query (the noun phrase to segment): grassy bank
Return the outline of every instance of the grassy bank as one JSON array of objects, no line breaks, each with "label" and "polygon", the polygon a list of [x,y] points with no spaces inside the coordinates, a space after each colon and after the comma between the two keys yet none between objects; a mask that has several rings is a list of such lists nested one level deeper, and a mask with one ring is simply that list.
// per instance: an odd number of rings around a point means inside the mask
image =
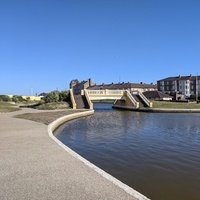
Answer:
[{"label": "grassy bank", "polygon": [[200,109],[200,104],[198,104],[195,102],[186,103],[172,102],[157,101],[153,101],[153,108],[165,108],[174,109],[172,108],[177,109]]},{"label": "grassy bank", "polygon": [[21,109],[16,106],[12,104],[5,102],[0,102],[0,113],[11,112],[16,111]]},{"label": "grassy bank", "polygon": [[63,116],[79,112],[80,112],[82,111],[71,110],[68,110],[64,111],[57,111],[45,112],[47,111],[43,112],[33,113],[28,113],[17,115],[14,117],[18,118],[30,120],[42,123],[47,125],[54,121],[55,120]]},{"label": "grassy bank", "polygon": [[56,102],[48,103],[40,102],[35,104],[29,105],[24,105],[21,107],[35,108],[33,109],[44,110],[51,110],[66,109],[70,109],[70,107],[69,103],[65,102]]},{"label": "grassy bank", "polygon": [[68,109],[70,108],[68,103],[66,102],[54,102],[52,103],[44,103],[34,107],[35,109],[42,110],[49,110],[64,109]]}]

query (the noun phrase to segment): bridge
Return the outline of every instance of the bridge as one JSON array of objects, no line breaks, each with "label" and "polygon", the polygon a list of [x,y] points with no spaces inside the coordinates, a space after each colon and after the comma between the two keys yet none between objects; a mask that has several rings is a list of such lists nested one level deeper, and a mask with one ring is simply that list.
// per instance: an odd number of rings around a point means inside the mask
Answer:
[{"label": "bridge", "polygon": [[107,90],[109,89],[101,90],[89,90],[85,89],[80,92],[82,93],[78,95],[74,95],[72,89],[70,89],[70,96],[73,110],[74,109],[86,108],[93,109],[93,105],[92,101],[97,100],[115,100],[114,105],[115,107],[120,108],[126,108],[124,109],[131,108],[137,108],[135,109],[142,107],[152,107],[152,102],[151,102],[140,92],[132,92],[132,93],[128,90]]},{"label": "bridge", "polygon": [[114,100],[121,99],[123,97],[124,93],[125,90],[110,90],[107,89],[103,90],[86,90],[91,101],[94,100],[106,100],[104,99]]}]

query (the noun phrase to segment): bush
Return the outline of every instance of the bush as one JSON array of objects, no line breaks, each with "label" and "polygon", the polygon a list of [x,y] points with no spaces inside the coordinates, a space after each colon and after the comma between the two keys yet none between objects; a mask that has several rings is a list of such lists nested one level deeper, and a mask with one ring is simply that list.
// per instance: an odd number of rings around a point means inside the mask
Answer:
[{"label": "bush", "polygon": [[12,100],[11,99],[9,96],[5,95],[0,95],[0,101],[8,102]]},{"label": "bush", "polygon": [[30,102],[31,100],[30,96],[29,98],[28,96],[26,99],[27,102]]},{"label": "bush", "polygon": [[69,91],[61,91],[59,94],[59,101],[63,101],[68,102],[69,100]]},{"label": "bush", "polygon": [[45,103],[60,102],[64,102],[62,101],[67,102],[69,101],[69,91],[60,91],[62,92],[57,91],[53,91],[49,93],[42,99],[46,102]]},{"label": "bush", "polygon": [[46,97],[45,96],[44,100],[46,103],[57,102],[59,101],[59,92],[57,91],[53,91],[49,93],[48,93]]},{"label": "bush", "polygon": [[26,100],[22,98],[22,96],[15,95],[12,97],[12,101],[17,102],[22,102]]}]

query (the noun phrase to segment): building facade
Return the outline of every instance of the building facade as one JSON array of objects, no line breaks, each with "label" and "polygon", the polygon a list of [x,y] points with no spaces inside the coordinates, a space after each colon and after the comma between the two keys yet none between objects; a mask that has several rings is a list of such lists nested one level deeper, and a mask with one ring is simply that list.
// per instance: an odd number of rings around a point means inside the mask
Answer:
[{"label": "building facade", "polygon": [[94,83],[90,80],[92,79],[87,79],[89,80],[79,82],[76,78],[74,81],[73,79],[70,83],[70,89],[72,89],[74,94],[79,94],[82,92],[80,91],[88,88],[94,85]]},{"label": "building facade", "polygon": [[87,79],[89,80],[79,82],[77,79],[75,79],[70,82],[70,89],[73,89],[74,94],[80,94],[82,89],[97,90],[106,90],[104,89],[113,90],[128,90],[131,92],[136,92],[155,91],[157,90],[157,86],[154,84],[138,83],[123,83],[125,82],[119,83],[104,84],[98,85],[94,84],[91,80],[92,79]]},{"label": "building facade", "polygon": [[94,85],[88,88],[88,89],[93,90],[106,90],[104,89],[113,90],[129,90],[131,92],[138,92],[153,91],[157,90],[157,86],[153,84],[147,84],[140,82],[142,83],[128,83],[130,82],[126,83],[122,82],[123,83],[114,83],[108,84]]},{"label": "building facade", "polygon": [[184,95],[186,97],[196,96],[197,93],[199,97],[200,95],[200,76],[195,76],[189,75],[191,76],[184,76],[170,77],[157,81],[158,92],[159,90],[168,94],[175,95],[176,93]]}]

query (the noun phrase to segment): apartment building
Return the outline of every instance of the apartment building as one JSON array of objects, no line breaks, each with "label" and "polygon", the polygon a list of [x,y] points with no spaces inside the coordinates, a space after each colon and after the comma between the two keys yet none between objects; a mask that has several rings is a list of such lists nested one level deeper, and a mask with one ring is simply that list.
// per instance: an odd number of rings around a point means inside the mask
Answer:
[{"label": "apartment building", "polygon": [[184,76],[170,77],[157,81],[157,85],[158,91],[161,91],[165,93],[173,95],[177,93],[179,94],[183,94],[186,97],[196,96],[197,93],[199,97],[200,95],[200,76],[195,76],[189,75],[191,76]]}]

